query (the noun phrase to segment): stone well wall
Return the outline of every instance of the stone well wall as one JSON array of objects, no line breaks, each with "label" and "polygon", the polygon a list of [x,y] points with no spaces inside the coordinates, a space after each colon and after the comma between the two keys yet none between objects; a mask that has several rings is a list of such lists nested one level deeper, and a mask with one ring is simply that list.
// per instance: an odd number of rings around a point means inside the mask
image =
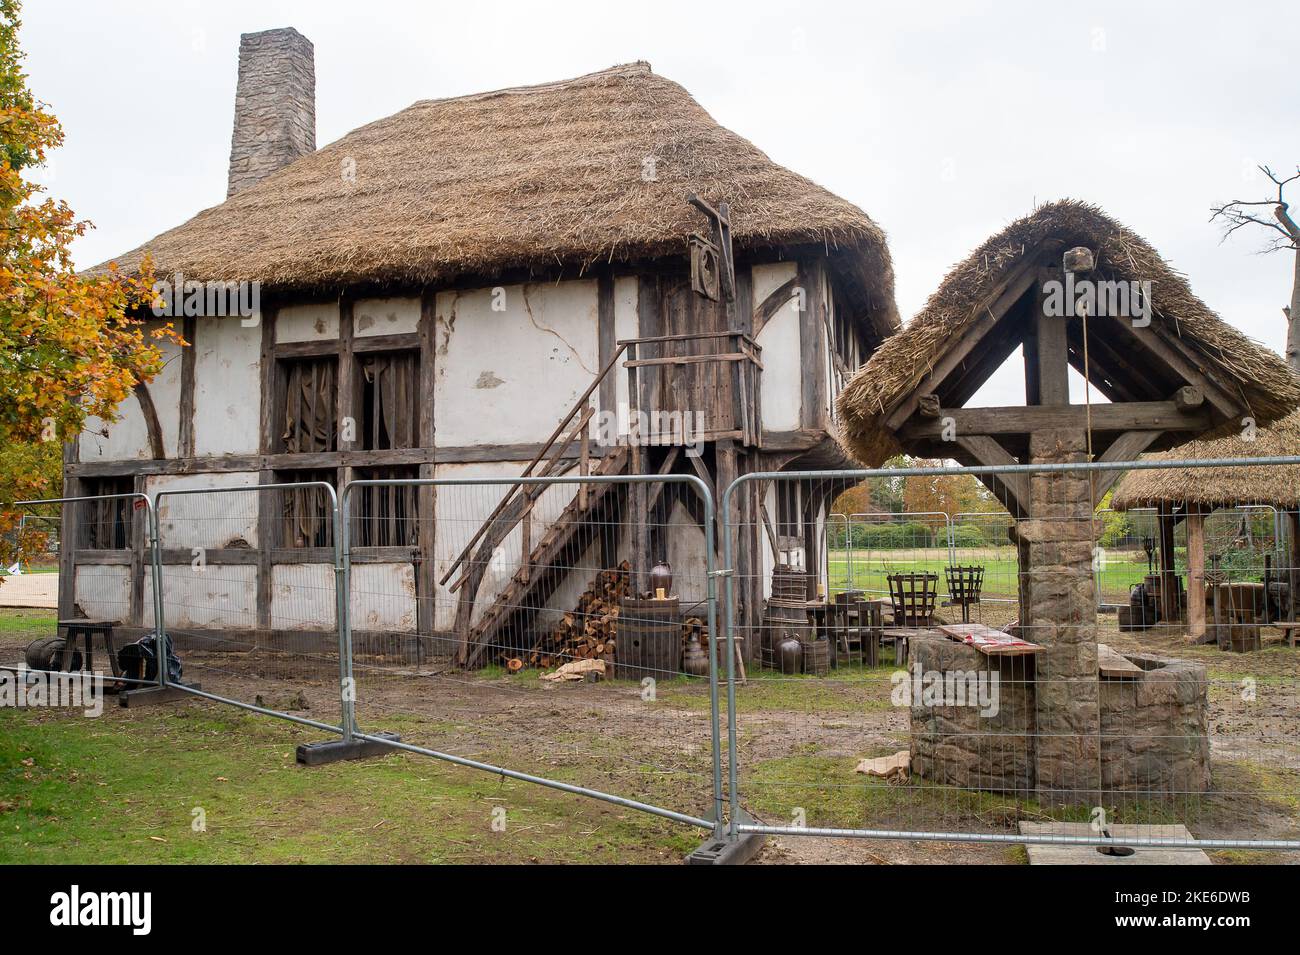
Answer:
[{"label": "stone well wall", "polygon": [[[912,664],[911,741],[912,769],[924,778],[945,785],[1027,795],[1035,788],[1035,708],[1032,664],[1024,657],[996,659],[941,635],[914,637],[909,649]],[[917,688],[916,671],[922,675],[936,673],[997,674],[998,712],[985,717],[978,706],[930,705],[925,698],[925,682]]]},{"label": "stone well wall", "polygon": [[1202,664],[1135,653],[1126,657],[1145,671],[1140,679],[1100,681],[1101,749],[1103,790],[1148,795],[1154,798],[1207,791],[1210,784],[1210,752],[1208,736],[1208,686],[1206,669]]},{"label": "stone well wall", "polygon": [[[1045,724],[1032,656],[991,658],[974,649],[938,634],[913,639],[910,706],[912,770],[927,781],[963,788],[1028,796],[1040,794],[1041,727]],[[1204,792],[1210,786],[1210,758],[1208,738],[1208,687],[1204,665],[1140,654],[1127,657],[1144,671],[1140,678],[1098,680],[1099,734],[1086,748],[1100,753],[1101,793],[1079,791],[1073,800],[1085,805],[1118,793],[1154,798]],[[927,674],[997,674],[998,712],[984,716],[977,705],[954,705],[952,698],[926,699]],[[1064,794],[1054,789],[1057,803]]]}]

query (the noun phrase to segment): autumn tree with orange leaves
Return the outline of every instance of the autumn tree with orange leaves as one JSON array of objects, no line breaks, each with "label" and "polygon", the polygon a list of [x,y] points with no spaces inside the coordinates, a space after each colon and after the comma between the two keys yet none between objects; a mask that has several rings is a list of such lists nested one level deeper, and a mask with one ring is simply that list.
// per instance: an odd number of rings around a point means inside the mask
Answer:
[{"label": "autumn tree with orange leaves", "polygon": [[[0,0],[0,501],[59,494],[40,462],[47,446],[75,439],[90,415],[111,422],[120,404],[137,382],[150,380],[161,368],[163,359],[157,341],[176,335],[168,325],[147,331],[143,321],[153,300],[149,269],[127,278],[114,271],[92,276],[77,274],[70,254],[70,244],[90,227],[63,202],[50,197],[28,177],[64,139],[57,119],[29,91],[18,41],[20,4],[15,0]],[[13,532],[20,516],[7,506],[0,513],[0,559],[7,563],[35,542],[18,542]]]}]

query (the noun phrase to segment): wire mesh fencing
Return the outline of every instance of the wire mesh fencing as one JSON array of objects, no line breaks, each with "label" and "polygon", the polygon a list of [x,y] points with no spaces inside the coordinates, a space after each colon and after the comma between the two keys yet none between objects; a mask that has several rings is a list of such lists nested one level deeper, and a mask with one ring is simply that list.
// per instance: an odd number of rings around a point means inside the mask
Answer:
[{"label": "wire mesh fencing", "polygon": [[[1300,848],[1300,747],[1292,727],[1300,686],[1300,659],[1296,650],[1296,501],[1214,500],[1183,494],[1128,513],[1095,507],[1123,467],[1136,476],[1150,467],[1063,463],[992,468],[926,467],[850,472],[753,473],[738,479],[719,499],[726,524],[725,625],[747,664],[746,677],[728,685],[734,831],[994,843],[1075,842],[1117,852],[1141,844],[1268,851]],[[919,563],[911,553],[894,565],[882,554],[877,585],[837,568],[838,497],[863,481],[873,491],[902,489],[917,498],[940,487],[939,510],[949,516],[954,546]],[[1191,462],[1195,484],[1215,484],[1214,471],[1233,466],[1256,474],[1244,487],[1285,487],[1300,477],[1300,461]],[[816,547],[821,533],[832,542],[824,552]],[[1151,554],[1132,543],[1153,539]]]},{"label": "wire mesh fencing", "polygon": [[[14,502],[12,508],[18,522],[3,535],[4,597],[7,606],[23,608],[23,614],[0,634],[0,663],[6,667],[79,671],[86,669],[112,675],[116,657],[101,638],[88,649],[80,638],[76,649],[64,653],[67,634],[57,630],[55,615],[61,600],[72,609],[72,616],[124,624],[115,643],[127,643],[154,629],[153,609],[143,602],[140,583],[148,552],[149,501],[143,494],[121,493]],[[75,566],[67,560],[76,551],[83,557]]]},{"label": "wire mesh fencing", "polygon": [[695,476],[636,477],[602,473],[538,478],[456,476],[418,480],[353,481],[343,492],[350,591],[349,636],[358,725],[364,735],[380,730],[400,733],[403,742],[468,765],[511,771],[681,821],[701,824],[720,800],[716,656],[715,517],[709,489]]},{"label": "wire mesh fencing", "polygon": [[291,715],[302,721],[342,728],[351,696],[346,679],[346,653],[341,636],[341,547],[337,496],[331,483],[320,481],[259,485],[252,475],[223,487],[198,478],[174,483],[153,496],[156,531],[153,572],[143,580],[145,602],[152,602],[157,591],[158,613],[183,666],[183,683],[200,685],[203,692],[248,706]]}]

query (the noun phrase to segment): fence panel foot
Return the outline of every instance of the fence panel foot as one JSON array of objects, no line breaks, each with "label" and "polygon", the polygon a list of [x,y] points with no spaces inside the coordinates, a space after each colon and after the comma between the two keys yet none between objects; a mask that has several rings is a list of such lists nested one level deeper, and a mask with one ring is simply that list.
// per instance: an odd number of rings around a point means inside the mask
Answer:
[{"label": "fence panel foot", "polygon": [[[317,766],[347,760],[356,760],[386,755],[393,751],[390,747],[382,743],[366,740],[356,739],[348,741],[338,739],[299,745],[296,749],[296,760],[299,764],[307,766]],[[372,735],[400,743],[401,738],[398,734],[389,732],[378,732]]]},{"label": "fence panel foot", "polygon": [[[155,705],[190,698],[183,688],[168,685],[164,687],[146,687],[119,691],[117,695],[120,706],[125,708]],[[200,684],[186,684],[190,688],[201,689]]]},{"label": "fence panel foot", "polygon": [[[711,837],[687,856],[685,862],[689,865],[744,865],[756,855],[765,843],[766,836],[758,833],[741,833],[734,835],[726,833],[721,838]],[[741,822],[750,823],[754,821],[748,814],[741,811],[739,818]]]}]

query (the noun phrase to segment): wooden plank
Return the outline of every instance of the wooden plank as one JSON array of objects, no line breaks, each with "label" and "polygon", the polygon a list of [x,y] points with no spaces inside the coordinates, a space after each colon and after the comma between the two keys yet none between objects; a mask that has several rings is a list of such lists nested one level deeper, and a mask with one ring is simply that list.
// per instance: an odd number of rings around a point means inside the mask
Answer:
[{"label": "wooden plank", "polygon": [[[272,571],[271,556],[279,523],[281,503],[277,492],[260,492],[257,496],[258,567],[256,585],[256,626],[260,629],[270,629],[271,623]],[[271,454],[277,447],[276,421],[280,403],[276,390],[279,377],[275,352],[275,328],[278,316],[276,306],[264,306],[262,310],[261,343],[261,366],[260,449],[265,456]],[[270,484],[275,482],[275,472],[264,466],[259,473],[259,484]]]},{"label": "wooden plank", "polygon": [[421,332],[370,336],[355,336],[355,325],[353,325],[351,344],[351,351],[355,354],[389,351],[406,351],[420,349],[422,345]]},{"label": "wooden plank", "polygon": [[[1083,405],[1060,406],[1012,406],[981,408],[942,408],[939,418],[912,417],[900,430],[900,437],[906,440],[941,439],[944,431],[943,417],[952,417],[958,435],[1022,435],[1051,430],[1083,430],[1087,423],[1087,408]],[[1205,411],[1180,412],[1172,401],[1152,401],[1091,406],[1092,431],[1205,431],[1212,423]]]},{"label": "wooden plank", "polygon": [[[436,583],[436,486],[422,485],[417,490],[417,525],[418,563],[415,570],[416,594],[416,634],[431,635],[434,629],[437,592]],[[435,399],[437,363],[436,338],[436,288],[427,287],[421,291],[421,313],[418,329],[420,348],[419,419],[419,445],[431,451],[436,446],[435,415]],[[436,468],[433,460],[419,465],[419,478],[428,480],[436,477]]]},{"label": "wooden plank", "polygon": [[1125,657],[1105,644],[1097,644],[1099,672],[1100,676],[1107,679],[1136,679],[1141,677],[1144,671]]},{"label": "wooden plank", "polygon": [[[603,368],[608,365],[614,356],[617,345],[615,302],[615,278],[610,272],[603,272],[599,277],[597,283],[598,306],[597,313],[598,365]],[[602,379],[598,394],[599,409],[606,414],[617,413],[617,377],[611,374]]]},{"label": "wooden plank", "polygon": [[177,458],[192,458],[195,453],[195,402],[197,343],[197,317],[190,316],[183,319],[182,334],[187,344],[181,351],[181,358]]},{"label": "wooden plank", "polygon": [[973,647],[988,656],[1018,656],[1035,654],[1044,648],[1039,645],[1024,641],[1004,632],[979,623],[941,625],[936,629],[949,638]]},{"label": "wooden plank", "polygon": [[897,431],[915,412],[917,399],[921,394],[934,393],[953,371],[960,367],[1011,306],[1033,286],[1037,273],[1037,261],[1033,253],[1028,253],[1001,278],[974,310],[976,317],[940,352],[932,370],[919,381],[917,385],[887,411],[884,417],[884,427]]},{"label": "wooden plank", "polygon": [[[1135,461],[1145,449],[1161,436],[1162,431],[1125,431],[1096,459],[1100,462]],[[1100,501],[1105,494],[1126,472],[1117,470],[1116,471],[1096,472],[1092,474],[1093,490],[1092,495],[1094,501]]]},{"label": "wooden plank", "polygon": [[824,269],[821,260],[800,260],[797,275],[799,287],[803,289],[804,309],[799,315],[801,371],[801,396],[800,427],[805,428],[826,428],[829,424],[829,414],[827,408],[827,383],[825,373],[825,343],[822,329],[825,303]]},{"label": "wooden plank", "polygon": [[1065,317],[1046,315],[1044,286],[1051,281],[1064,282],[1062,270],[1057,268],[1039,270],[1034,310],[1032,316],[1035,328],[1037,372],[1035,376],[1039,394],[1038,405],[1056,407],[1069,405],[1067,323]]}]

